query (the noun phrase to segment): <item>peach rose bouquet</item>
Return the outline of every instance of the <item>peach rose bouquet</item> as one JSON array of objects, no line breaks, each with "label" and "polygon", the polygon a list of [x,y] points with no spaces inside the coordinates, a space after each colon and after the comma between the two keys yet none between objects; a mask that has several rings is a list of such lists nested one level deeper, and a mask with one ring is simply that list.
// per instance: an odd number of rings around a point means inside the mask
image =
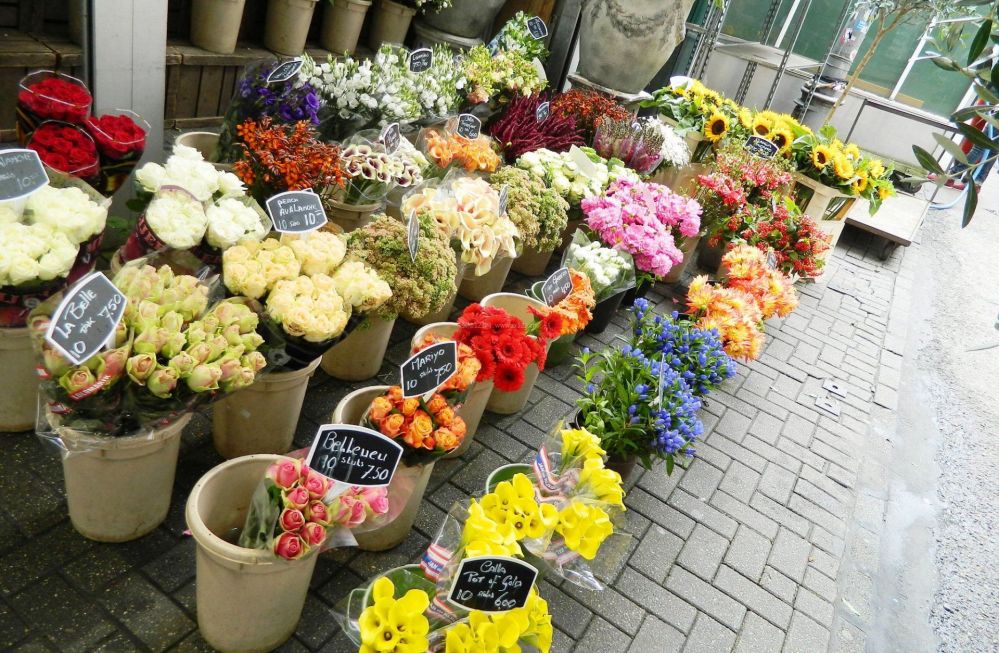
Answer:
[{"label": "peach rose bouquet", "polygon": [[404,448],[403,459],[408,465],[421,464],[441,456],[457,448],[462,442],[466,434],[465,420],[456,415],[456,409],[441,392],[436,392],[427,400],[421,397],[404,398],[401,386],[391,386],[384,396],[375,398],[368,410],[362,424],[400,443]]}]

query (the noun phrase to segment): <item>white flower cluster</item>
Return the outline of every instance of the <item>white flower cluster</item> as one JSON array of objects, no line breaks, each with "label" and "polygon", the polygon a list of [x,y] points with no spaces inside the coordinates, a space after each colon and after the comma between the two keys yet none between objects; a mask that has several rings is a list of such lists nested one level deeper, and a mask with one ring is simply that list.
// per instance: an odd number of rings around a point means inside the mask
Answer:
[{"label": "white flower cluster", "polygon": [[248,242],[240,244],[223,251],[223,282],[230,292],[254,299],[261,299],[278,281],[295,279],[301,273],[301,265],[291,247],[281,244],[277,239],[267,239],[260,242]]},{"label": "white flower cluster", "polygon": [[164,188],[158,191],[147,207],[144,213],[145,220],[157,237],[170,248],[180,250],[192,248],[199,244],[204,237],[208,226],[208,220],[203,204],[183,189],[177,188]]},{"label": "white flower cluster", "polygon": [[45,224],[65,234],[73,244],[79,244],[104,231],[107,215],[107,208],[91,200],[83,190],[73,187],[56,188],[51,186],[44,186],[29,197],[25,206],[25,221],[29,224]]},{"label": "white flower cluster", "polygon": [[571,267],[585,273],[589,278],[594,290],[598,295],[603,290],[615,284],[632,268],[633,264],[630,259],[617,250],[601,246],[598,240],[585,245],[572,243],[568,249],[566,261],[571,263]]},{"label": "white flower cluster", "polygon": [[363,313],[379,307],[392,297],[391,287],[372,269],[360,261],[349,261],[342,264],[332,276],[334,288],[340,296],[356,310]]},{"label": "white flower cluster", "polygon": [[451,183],[451,193],[457,206],[459,221],[456,237],[460,240],[462,247],[461,261],[475,266],[475,275],[482,275],[489,272],[494,261],[499,257],[516,257],[516,240],[519,236],[518,229],[506,214],[499,215],[499,195],[486,180],[478,177],[460,177]]},{"label": "white flower cluster", "polygon": [[679,134],[673,127],[656,118],[649,119],[649,124],[653,125],[659,131],[663,137],[663,143],[661,149],[663,157],[663,164],[675,167],[679,167],[684,166],[690,163],[691,153],[684,137]]},{"label": "white flower cluster", "polygon": [[310,276],[321,274],[331,275],[336,268],[340,266],[346,254],[346,246],[345,239],[340,235],[322,231],[315,231],[304,234],[282,234],[280,244],[290,247],[301,266],[301,273]]},{"label": "white flower cluster", "polygon": [[270,229],[269,223],[263,219],[251,198],[224,197],[206,209],[207,225],[206,239],[209,245],[218,249],[224,250],[245,239],[260,241],[266,236]]},{"label": "white flower cluster", "polygon": [[569,152],[558,153],[542,148],[522,155],[516,162],[517,167],[527,170],[538,177],[572,204],[578,206],[582,199],[601,195],[611,183],[620,178],[629,178],[637,182],[638,176],[617,159],[606,160],[599,156],[593,149],[588,147],[578,148],[574,146]]},{"label": "white flower cluster", "polygon": [[211,163],[205,161],[199,151],[193,148],[177,144],[164,166],[153,162],[145,164],[135,172],[136,179],[142,190],[152,194],[165,185],[171,185],[183,188],[200,201],[207,201],[217,194],[221,196],[234,196],[245,195],[245,189],[240,179],[234,174],[217,170]]}]

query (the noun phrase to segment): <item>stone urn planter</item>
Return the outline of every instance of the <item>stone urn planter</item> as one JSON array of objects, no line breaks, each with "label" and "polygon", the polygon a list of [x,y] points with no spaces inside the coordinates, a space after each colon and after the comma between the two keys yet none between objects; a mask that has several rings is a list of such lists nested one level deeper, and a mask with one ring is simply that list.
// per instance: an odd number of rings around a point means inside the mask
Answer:
[{"label": "stone urn planter", "polygon": [[[191,4],[191,42],[196,46],[215,53],[232,54],[235,50],[245,4],[245,0],[193,0]],[[71,5],[80,3],[72,1]]]},{"label": "stone urn planter", "polygon": [[371,4],[370,0],[329,0],[324,8],[320,40],[323,47],[335,54],[353,54],[356,49],[362,27],[368,10]]},{"label": "stone urn planter", "polygon": [[371,50],[376,51],[385,43],[392,43],[401,44],[405,41],[412,19],[416,14],[416,10],[391,0],[379,0],[373,11],[373,16],[368,38],[368,43]]},{"label": "stone urn planter", "polygon": [[454,0],[451,7],[444,9],[437,13],[430,13],[421,19],[423,23],[442,32],[462,37],[469,38],[481,37],[487,28],[491,27],[496,16],[505,3],[505,0]]},{"label": "stone urn planter", "polygon": [[684,36],[684,25],[694,0],[587,0],[582,8],[579,37],[579,61],[577,73],[590,82],[628,94],[636,94],[642,91],[664,64]]}]

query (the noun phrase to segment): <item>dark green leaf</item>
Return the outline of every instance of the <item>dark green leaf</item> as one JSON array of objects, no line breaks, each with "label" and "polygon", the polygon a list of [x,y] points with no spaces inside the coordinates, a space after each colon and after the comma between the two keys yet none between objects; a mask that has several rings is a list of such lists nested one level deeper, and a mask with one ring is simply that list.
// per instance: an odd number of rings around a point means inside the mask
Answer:
[{"label": "dark green leaf", "polygon": [[999,150],[999,144],[989,138],[981,131],[965,123],[960,123],[958,126],[959,132],[974,144],[989,150]]},{"label": "dark green leaf", "polygon": [[967,198],[965,203],[962,221],[962,227],[968,226],[977,208],[978,200],[978,193],[975,182],[972,175],[968,175],[967,184]]},{"label": "dark green leaf", "polygon": [[968,55],[967,62],[969,66],[980,56],[988,42],[993,25],[992,20],[985,20],[979,28],[972,42]]},{"label": "dark green leaf", "polygon": [[914,145],[912,148],[914,155],[919,163],[924,169],[936,174],[941,175],[945,173],[939,164],[931,154],[919,146]]},{"label": "dark green leaf", "polygon": [[937,143],[952,157],[957,161],[968,166],[968,160],[966,155],[961,148],[955,141],[951,140],[944,135],[939,133],[933,133],[933,136]]}]

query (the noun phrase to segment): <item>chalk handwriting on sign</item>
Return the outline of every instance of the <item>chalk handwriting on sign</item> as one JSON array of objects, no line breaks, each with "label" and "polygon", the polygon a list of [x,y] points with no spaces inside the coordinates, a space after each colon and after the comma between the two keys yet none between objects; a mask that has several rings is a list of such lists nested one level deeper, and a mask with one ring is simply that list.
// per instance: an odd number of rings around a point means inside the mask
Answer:
[{"label": "chalk handwriting on sign", "polygon": [[411,258],[415,263],[418,250],[420,229],[419,226],[419,220],[415,211],[410,211],[408,219],[408,247]]},{"label": "chalk handwriting on sign", "polygon": [[462,561],[455,575],[455,579],[448,595],[448,600],[452,603],[467,609],[488,612],[503,612],[522,607],[526,604],[530,591],[536,580],[538,572],[536,568],[524,562],[511,557],[470,557]]},{"label": "chalk handwriting on sign", "polygon": [[475,139],[479,136],[481,128],[481,122],[479,118],[474,115],[465,113],[458,116],[457,132],[459,135],[469,139]]},{"label": "chalk handwriting on sign", "polygon": [[435,390],[450,379],[457,371],[457,343],[453,341],[448,341],[433,345],[415,354],[401,365],[401,381],[404,397],[409,398],[427,394]]},{"label": "chalk handwriting on sign", "polygon": [[544,21],[539,17],[535,16],[528,20],[527,27],[534,39],[539,40],[545,38],[548,34],[548,29]]},{"label": "chalk handwriting on sign", "polygon": [[776,144],[769,140],[757,135],[751,135],[746,141],[744,145],[744,149],[757,156],[768,159],[774,158],[780,149]]},{"label": "chalk handwriting on sign", "polygon": [[27,196],[48,184],[49,180],[37,152],[25,149],[12,149],[0,151],[0,201],[12,200]]},{"label": "chalk handwriting on sign", "polygon": [[124,313],[127,299],[102,272],[93,272],[82,279],[69,290],[53,315],[45,338],[73,364],[78,365],[90,358],[107,345]]},{"label": "chalk handwriting on sign", "polygon": [[393,477],[403,452],[401,445],[374,430],[360,426],[337,424],[319,426],[305,463],[312,469],[336,481],[351,485],[374,487],[387,486]]},{"label": "chalk handwriting on sign", "polygon": [[542,298],[548,306],[555,306],[567,297],[572,292],[572,286],[571,277],[568,268],[562,267],[554,272],[544,283],[541,290]]},{"label": "chalk handwriting on sign", "polygon": [[289,191],[272,196],[266,202],[267,210],[272,220],[275,230],[282,233],[301,233],[314,231],[327,223],[327,217],[323,208],[321,198],[312,191]]},{"label": "chalk handwriting on sign", "polygon": [[383,131],[380,139],[384,145],[387,153],[392,154],[396,152],[400,144],[401,134],[400,126],[398,122],[393,122],[385,127]]},{"label": "chalk handwriting on sign", "polygon": [[433,51],[429,48],[421,48],[410,52],[408,59],[408,66],[410,71],[414,73],[421,73],[431,68],[433,63]]},{"label": "chalk handwriting on sign", "polygon": [[546,101],[539,104],[536,110],[536,122],[540,123],[545,121],[550,115],[550,103]]},{"label": "chalk handwriting on sign", "polygon": [[271,71],[267,78],[267,83],[278,83],[287,81],[298,74],[303,64],[302,58],[295,58],[288,61],[283,62]]}]

